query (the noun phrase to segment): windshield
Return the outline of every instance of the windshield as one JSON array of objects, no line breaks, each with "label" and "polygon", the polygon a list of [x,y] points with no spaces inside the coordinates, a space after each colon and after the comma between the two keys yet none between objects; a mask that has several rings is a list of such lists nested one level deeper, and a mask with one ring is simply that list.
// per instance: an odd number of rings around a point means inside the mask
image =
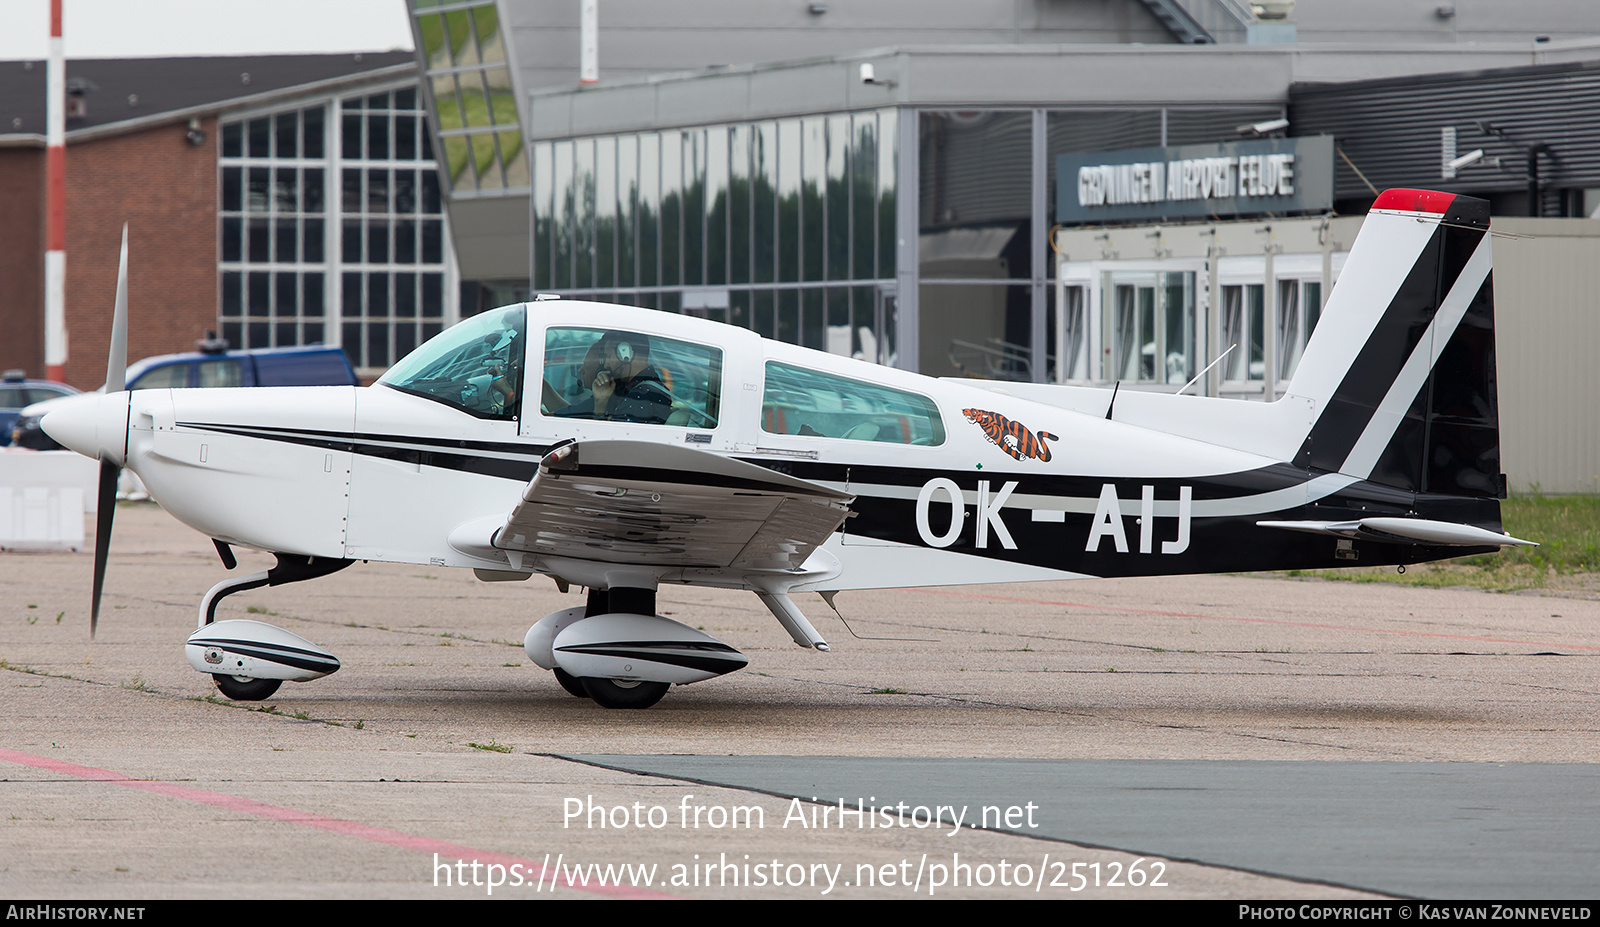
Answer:
[{"label": "windshield", "polygon": [[525,309],[520,305],[487,312],[465,320],[427,341],[384,374],[377,383],[452,406],[480,418],[515,419],[520,412],[520,392],[525,344]]}]

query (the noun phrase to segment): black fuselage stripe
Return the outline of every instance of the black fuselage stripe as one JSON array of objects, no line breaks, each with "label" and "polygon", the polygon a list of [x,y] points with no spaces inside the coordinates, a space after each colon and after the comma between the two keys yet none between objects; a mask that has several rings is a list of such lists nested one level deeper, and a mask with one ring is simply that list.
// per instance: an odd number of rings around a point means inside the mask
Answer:
[{"label": "black fuselage stripe", "polygon": [[[182,422],[180,426],[348,452],[364,456],[490,475],[528,482],[551,446],[459,441],[405,435],[362,433],[353,436],[334,432],[191,422]],[[1251,470],[1201,476],[1172,476],[1141,478],[1087,475],[1066,475],[994,470],[975,472],[996,488],[1008,481],[1019,481],[1018,493],[1062,496],[1068,499],[1097,498],[1106,482],[1116,485],[1120,493],[1132,491],[1137,498],[1138,486],[1155,485],[1158,494],[1180,485],[1191,486],[1194,501],[1229,499],[1293,487],[1320,475],[1282,461]],[[856,485],[882,485],[919,488],[935,476],[957,475],[945,469],[796,461],[746,456],[732,458],[797,478],[817,482]],[[575,472],[607,478],[678,484],[692,484],[771,491],[774,485],[759,481],[653,468],[582,465]],[[471,452],[516,453],[515,459]],[[558,469],[553,474],[561,478],[569,474]]]},{"label": "black fuselage stripe", "polygon": [[546,446],[507,442],[493,442],[411,435],[404,435],[248,425],[230,423],[176,422],[181,427],[203,429],[265,438],[274,437],[295,439],[296,443],[309,444],[319,440],[331,447],[349,449],[352,445],[385,442],[418,446],[422,448],[455,451],[475,451],[541,457],[550,449]]},{"label": "black fuselage stripe", "polygon": [[[448,440],[396,435],[357,434],[310,431],[219,424],[183,422],[178,424],[185,427],[350,453],[373,458],[474,473],[526,483],[533,478],[543,457],[550,449],[546,446]],[[515,457],[495,456],[514,453]]]}]

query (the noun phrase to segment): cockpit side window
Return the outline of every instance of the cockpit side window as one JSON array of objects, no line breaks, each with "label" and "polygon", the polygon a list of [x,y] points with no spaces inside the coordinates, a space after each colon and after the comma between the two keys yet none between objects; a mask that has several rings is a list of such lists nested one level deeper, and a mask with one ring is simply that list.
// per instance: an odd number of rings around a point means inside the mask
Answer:
[{"label": "cockpit side window", "polygon": [[525,346],[525,310],[517,305],[471,317],[435,336],[396,364],[379,380],[380,384],[452,406],[480,418],[510,420],[519,417]]},{"label": "cockpit side window", "polygon": [[774,362],[767,362],[762,410],[762,429],[767,433],[915,445],[941,445],[946,438],[937,404],[924,396],[833,374]]},{"label": "cockpit side window", "polygon": [[722,351],[717,348],[624,330],[585,328],[552,328],[547,331],[540,407],[543,414],[555,417],[716,429],[720,413]]}]

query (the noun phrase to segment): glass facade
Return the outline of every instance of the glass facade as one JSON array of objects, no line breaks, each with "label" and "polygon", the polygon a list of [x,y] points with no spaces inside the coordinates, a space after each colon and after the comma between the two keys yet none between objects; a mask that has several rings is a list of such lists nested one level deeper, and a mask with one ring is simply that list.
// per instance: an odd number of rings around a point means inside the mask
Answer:
[{"label": "glass facade", "polygon": [[[1049,243],[1055,217],[1055,158],[1068,153],[1236,140],[1238,126],[1281,116],[1279,107],[1236,107],[1067,110],[1037,107],[973,110],[894,108],[542,141],[531,143],[532,289],[698,315],[750,328],[765,336],[830,352],[915,368],[921,373],[1046,382],[1128,382],[1176,390],[1215,358],[1212,342],[1223,336],[1242,344],[1220,373],[1229,383],[1281,382],[1294,367],[1321,300],[1316,279],[1307,279],[1280,293],[1275,280],[1228,281],[1226,306],[1208,288],[1206,262],[1163,265],[1160,253],[1108,256],[1089,273],[1058,281],[1058,261]],[[908,244],[901,224],[913,222],[916,235]],[[897,339],[914,329],[915,346]]]},{"label": "glass facade", "polygon": [[517,101],[498,12],[492,0],[487,2],[438,4],[435,0],[417,0],[414,11],[424,64],[426,89],[433,103],[445,177],[453,197],[526,191],[531,180]]},{"label": "glass facade", "polygon": [[748,327],[764,335],[839,354],[892,363],[894,356],[894,306],[897,113],[890,109],[534,143],[532,147],[533,289],[684,313]]},{"label": "glass facade", "polygon": [[219,330],[232,348],[256,348],[318,343],[341,344],[357,369],[374,370],[387,367],[456,318],[438,172],[415,84],[326,99],[292,109],[223,120],[219,169]]},{"label": "glass facade", "polygon": [[1032,381],[1033,271],[1033,116],[1031,111],[921,111],[919,121],[918,273],[919,277],[920,366],[925,373]]}]

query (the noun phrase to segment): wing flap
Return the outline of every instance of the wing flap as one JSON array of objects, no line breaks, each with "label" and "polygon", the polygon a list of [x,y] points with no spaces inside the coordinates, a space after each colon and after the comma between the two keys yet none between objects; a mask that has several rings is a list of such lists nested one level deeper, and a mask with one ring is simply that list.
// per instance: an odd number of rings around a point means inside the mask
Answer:
[{"label": "wing flap", "polygon": [[595,441],[564,445],[548,454],[493,542],[500,549],[604,562],[702,569],[795,569],[845,520],[853,496],[754,465],[693,448],[634,441]]}]

